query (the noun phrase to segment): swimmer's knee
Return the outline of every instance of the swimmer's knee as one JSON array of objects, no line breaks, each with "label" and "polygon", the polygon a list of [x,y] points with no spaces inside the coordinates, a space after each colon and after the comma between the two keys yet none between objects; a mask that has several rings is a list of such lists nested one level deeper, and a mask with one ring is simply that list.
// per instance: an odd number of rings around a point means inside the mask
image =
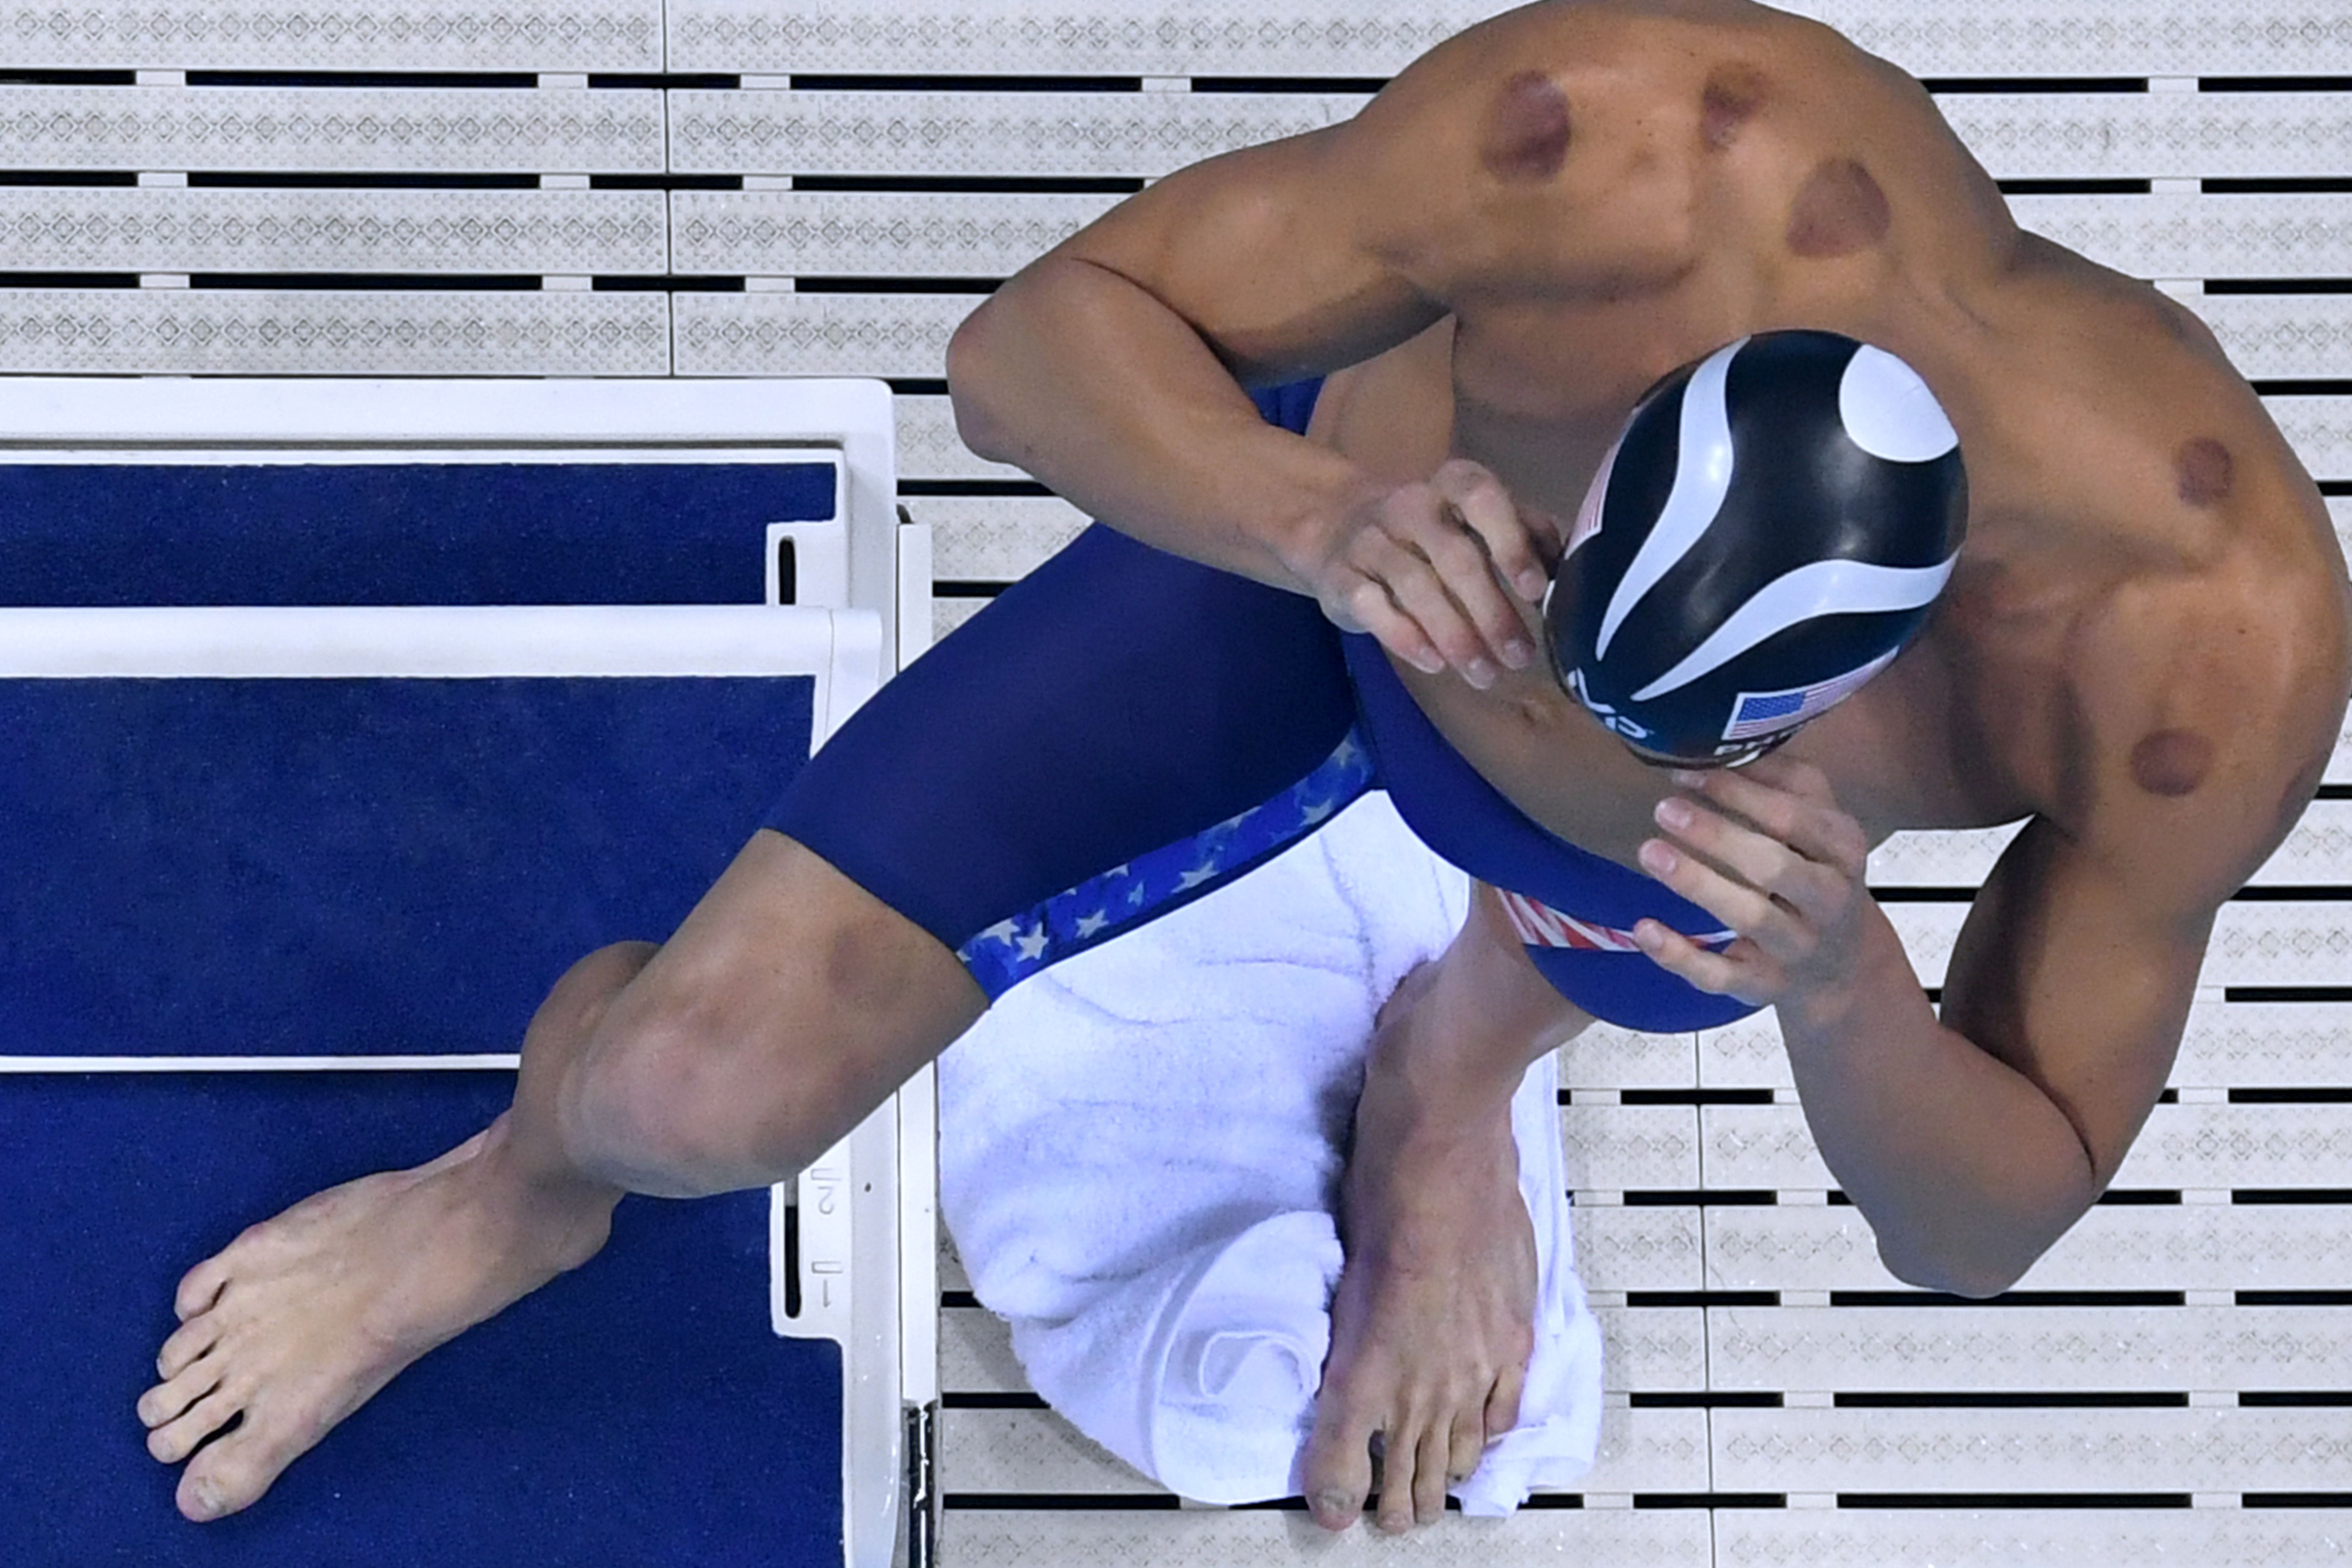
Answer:
[{"label": "swimmer's knee", "polygon": [[683,1197],[783,1181],[822,1156],[835,1136],[843,1100],[857,1092],[837,1047],[847,1019],[873,1018],[889,997],[890,961],[844,934],[824,942],[793,966],[791,984],[753,983],[740,971],[707,970],[688,962],[655,970],[618,997],[602,1017],[558,1107],[567,1148],[584,1170],[637,1192]]}]

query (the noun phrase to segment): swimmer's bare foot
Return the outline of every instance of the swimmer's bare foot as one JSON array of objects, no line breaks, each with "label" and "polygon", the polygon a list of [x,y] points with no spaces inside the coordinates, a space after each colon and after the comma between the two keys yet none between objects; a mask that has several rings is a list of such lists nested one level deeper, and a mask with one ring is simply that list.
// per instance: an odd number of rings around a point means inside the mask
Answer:
[{"label": "swimmer's bare foot", "polygon": [[165,1342],[157,1363],[162,1381],[136,1406],[156,1459],[176,1464],[241,1413],[244,1423],[191,1461],[176,1491],[179,1509],[191,1521],[213,1520],[251,1506],[289,1464],[423,1354],[595,1254],[606,1241],[618,1189],[583,1187],[559,1194],[524,1187],[499,1162],[506,1118],[426,1166],[373,1175],[320,1193],[250,1230],[184,1278],[174,1301],[183,1326]]},{"label": "swimmer's bare foot", "polygon": [[1475,1470],[1488,1441],[1515,1426],[1532,1334],[1538,1271],[1532,1226],[1517,1185],[1517,1163],[1507,1112],[1475,1130],[1433,1127],[1382,1063],[1376,1044],[1358,1109],[1354,1146],[1343,1182],[1339,1225],[1347,1260],[1331,1308],[1332,1335],[1305,1474],[1307,1500],[1318,1524],[1342,1531],[1359,1517],[1373,1479],[1369,1447],[1381,1434],[1380,1529],[1394,1534],[1441,1518],[1447,1485]]}]

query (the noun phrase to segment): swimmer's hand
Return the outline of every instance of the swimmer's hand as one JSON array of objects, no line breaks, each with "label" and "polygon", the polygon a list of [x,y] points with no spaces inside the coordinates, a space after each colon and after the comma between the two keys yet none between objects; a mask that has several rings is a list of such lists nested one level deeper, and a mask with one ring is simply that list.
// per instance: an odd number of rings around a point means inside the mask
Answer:
[{"label": "swimmer's hand", "polygon": [[1345,631],[1371,633],[1389,651],[1431,675],[1451,667],[1481,690],[1494,683],[1499,668],[1524,668],[1535,661],[1539,638],[1533,606],[1539,605],[1562,542],[1557,523],[1546,515],[1519,508],[1493,473],[1477,463],[1455,458],[1441,466],[1429,479],[1370,493],[1291,567],[1315,595],[1327,616]]},{"label": "swimmer's hand", "polygon": [[1671,775],[1683,793],[1660,802],[1654,816],[1664,836],[1643,842],[1638,854],[1643,867],[1671,889],[1709,911],[1740,937],[1721,953],[1706,951],[1654,919],[1637,921],[1633,937],[1651,959],[1699,989],[1762,1006],[1842,986],[1856,973],[1864,918],[1877,910],[1863,881],[1868,844],[1861,825],[1840,806],[1824,775],[1813,766],[1774,753],[1736,771],[1677,772]]}]

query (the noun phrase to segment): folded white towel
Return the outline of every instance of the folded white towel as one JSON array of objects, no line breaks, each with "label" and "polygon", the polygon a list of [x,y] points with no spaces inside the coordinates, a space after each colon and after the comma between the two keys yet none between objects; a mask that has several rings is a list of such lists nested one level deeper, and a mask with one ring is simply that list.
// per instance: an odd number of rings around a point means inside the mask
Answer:
[{"label": "folded white towel", "polygon": [[[981,1301],[1012,1322],[1013,1348],[1037,1392],[1086,1435],[1182,1497],[1225,1504],[1298,1494],[1342,1254],[1333,1219],[1347,1135],[1377,1011],[1412,966],[1443,952],[1465,914],[1467,879],[1430,854],[1377,792],[1356,803],[1308,842],[1186,908],[1019,984],[940,1060],[941,1210]],[[1591,1465],[1601,1413],[1601,1339],[1573,1268],[1552,1058],[1532,1066],[1511,1105],[1523,1191],[1540,1265],[1537,1334],[1517,1430],[1491,1447],[1475,1475],[1454,1489],[1466,1514],[1507,1515],[1535,1488],[1569,1486]]]}]

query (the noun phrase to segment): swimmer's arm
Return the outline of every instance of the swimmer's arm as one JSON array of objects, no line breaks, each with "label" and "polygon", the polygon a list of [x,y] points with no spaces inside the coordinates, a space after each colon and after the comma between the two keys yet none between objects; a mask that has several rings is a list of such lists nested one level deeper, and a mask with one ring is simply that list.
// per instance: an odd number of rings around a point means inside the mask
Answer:
[{"label": "swimmer's arm", "polygon": [[1492,887],[1474,880],[1468,917],[1413,1005],[1412,1026],[1384,1029],[1376,1043],[1374,1064],[1402,1089],[1413,1121],[1435,1130],[1477,1127],[1509,1116],[1509,1106],[1529,1067],[1546,1052],[1558,1048],[1592,1021],[1590,1016],[1562,996],[1530,963]]},{"label": "swimmer's arm", "polygon": [[[1584,13],[1517,13],[1468,29],[1404,70],[1353,121],[1194,164],[1143,191],[1015,276],[961,327],[950,347],[949,378],[961,435],[976,453],[1025,468],[1083,510],[1171,552],[1318,599],[1341,625],[1358,624],[1427,670],[1433,653],[1465,670],[1478,639],[1497,654],[1519,627],[1482,553],[1433,501],[1401,533],[1387,514],[1396,490],[1342,456],[1264,425],[1240,390],[1359,363],[1448,316],[1482,319],[1487,300],[1620,294],[1688,266],[1692,205],[1654,147],[1651,86],[1633,69],[1601,73],[1562,95],[1559,167],[1541,173],[1543,146],[1493,146],[1513,81],[1564,79],[1592,49]],[[1546,575],[1540,550],[1490,478],[1443,497],[1482,539],[1507,582]],[[1358,561],[1346,552],[1375,525],[1396,540]],[[1476,633],[1447,618],[1449,595]]]},{"label": "swimmer's arm", "polygon": [[[2133,780],[2132,742],[2148,731],[2136,722],[2085,746],[2085,779],[2069,826],[2038,817],[2011,843],[1974,901],[1948,967],[1940,1022],[1916,989],[1893,978],[1781,1008],[1783,1032],[1807,1115],[1826,1161],[1877,1233],[1883,1259],[1899,1278],[1979,1298],[2008,1289],[2085,1212],[2112,1180],[2167,1083],[2218,909],[2283,838],[2319,774],[2280,752],[2279,737],[2298,732],[2286,713],[2258,714],[2234,735],[2206,731],[2218,743],[2211,773],[2188,795],[2168,799]],[[1874,921],[1879,968],[1890,972],[1901,956],[1882,917]]]}]

